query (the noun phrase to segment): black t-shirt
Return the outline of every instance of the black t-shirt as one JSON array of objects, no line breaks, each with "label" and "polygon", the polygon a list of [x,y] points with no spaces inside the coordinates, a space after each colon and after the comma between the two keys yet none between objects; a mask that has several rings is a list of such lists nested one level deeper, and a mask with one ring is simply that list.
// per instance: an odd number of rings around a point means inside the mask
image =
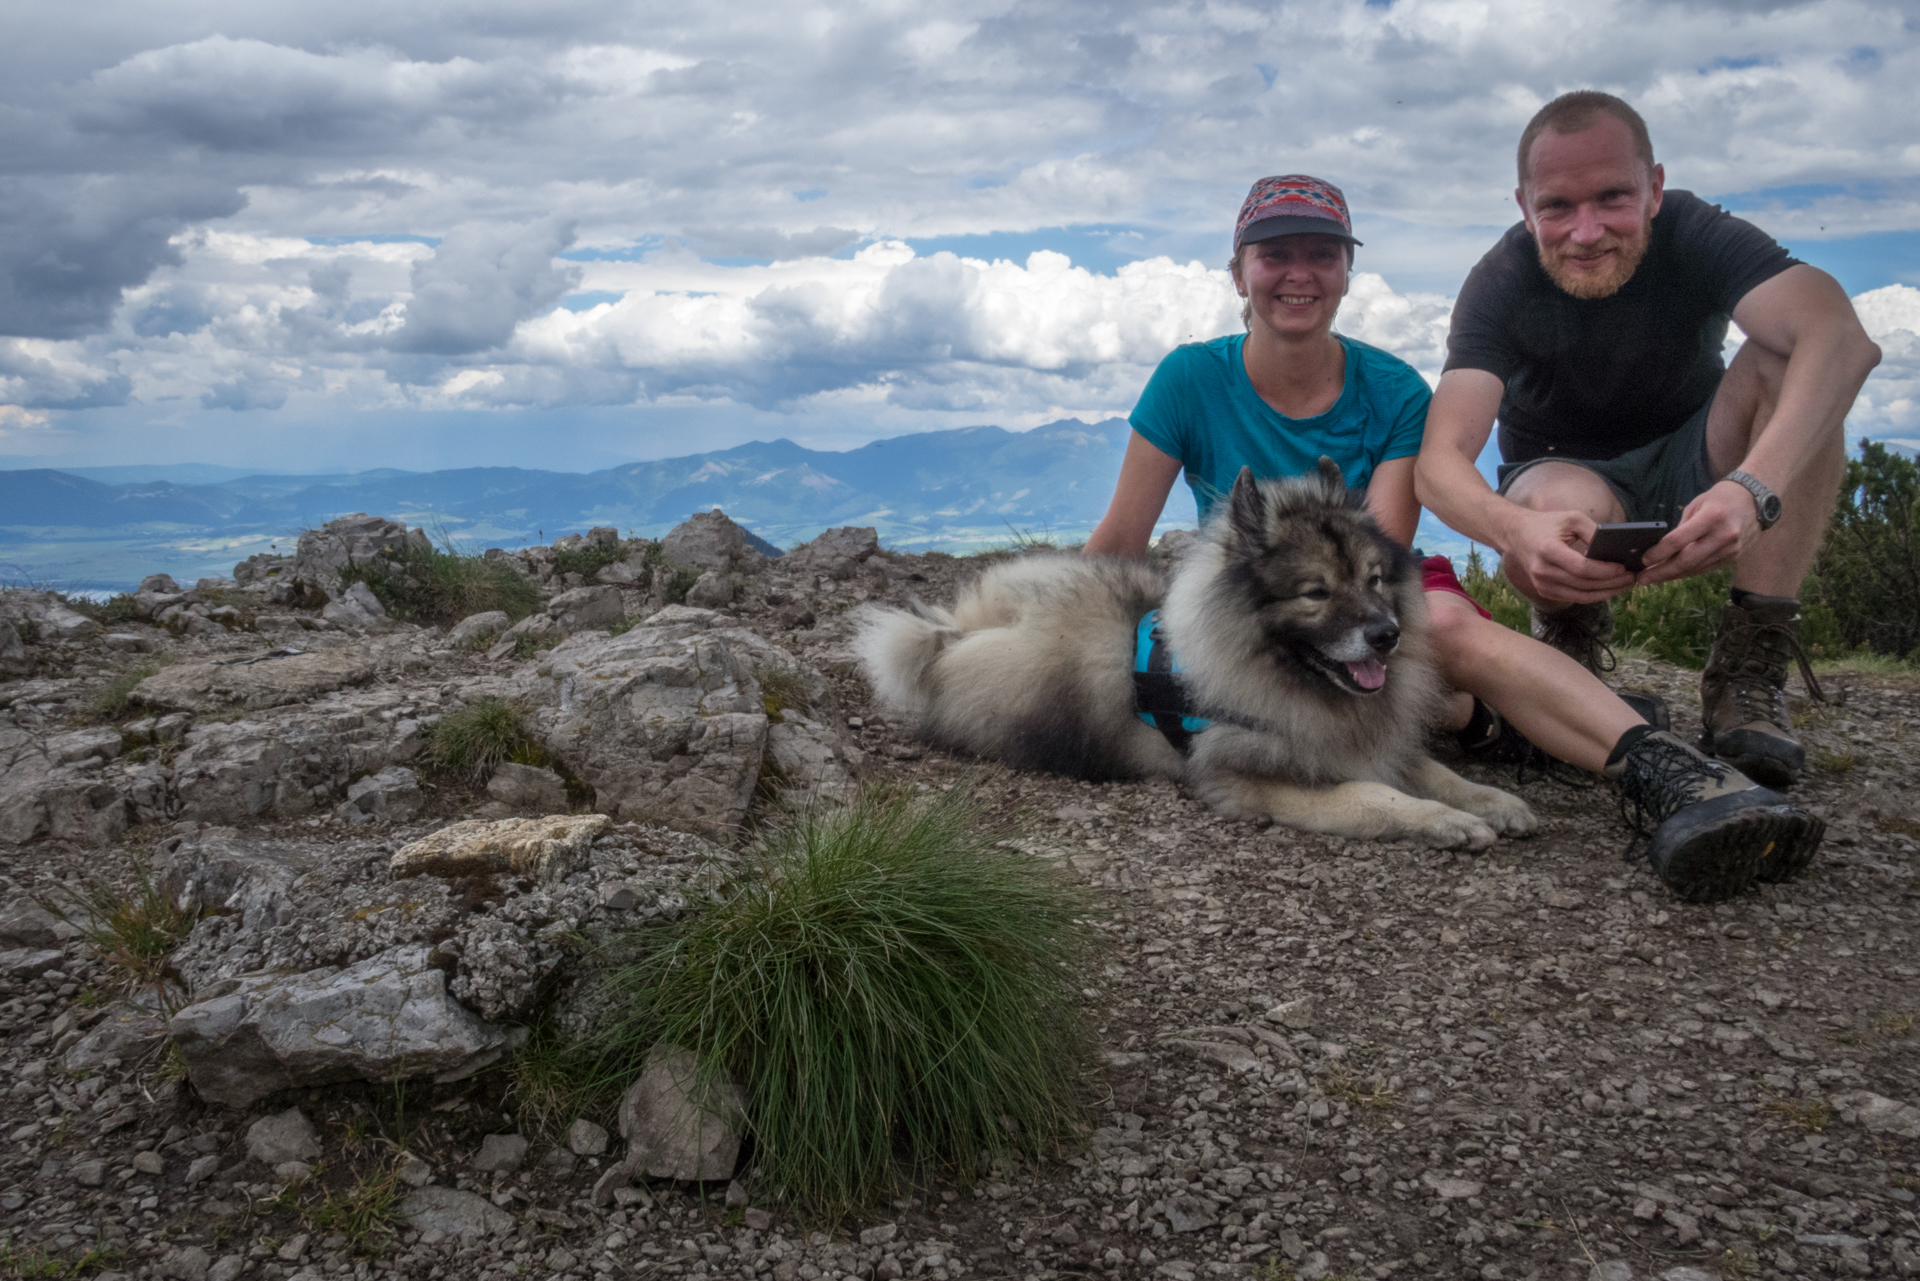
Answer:
[{"label": "black t-shirt", "polygon": [[1648,251],[1628,283],[1606,299],[1579,300],[1559,289],[1539,263],[1535,241],[1523,222],[1512,227],[1471,271],[1452,310],[1446,369],[1481,368],[1504,380],[1499,448],[1505,462],[1521,462],[1552,454],[1576,458],[1610,459],[1670,433],[1710,399],[1724,370],[1721,352],[1732,309],[1748,291],[1797,262],[1765,232],[1686,191],[1668,190],[1652,226]]}]

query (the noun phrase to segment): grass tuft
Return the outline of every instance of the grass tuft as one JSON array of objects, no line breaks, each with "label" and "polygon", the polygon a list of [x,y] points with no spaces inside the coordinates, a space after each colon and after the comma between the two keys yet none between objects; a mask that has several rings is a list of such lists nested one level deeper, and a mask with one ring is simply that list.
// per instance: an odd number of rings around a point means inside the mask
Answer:
[{"label": "grass tuft", "polygon": [[713,906],[679,927],[660,930],[651,949],[617,979],[631,1000],[632,1018],[610,1038],[610,1057],[634,1066],[660,1038],[695,1049],[708,1071],[724,1069],[745,1085],[756,1161],[767,1186],[805,1210],[837,1217],[921,1174],[969,1177],[995,1158],[1046,1156],[1080,1133],[1086,1114],[1086,1057],[1091,1044],[1077,999],[1097,936],[1083,918],[1088,902],[1047,863],[1007,847],[980,809],[959,788],[933,800],[871,790],[843,809],[803,811],[763,832],[754,868]]},{"label": "grass tuft", "polygon": [[1834,1117],[1834,1108],[1824,1100],[1792,1098],[1783,1096],[1774,1096],[1764,1106],[1765,1110],[1778,1116],[1789,1126],[1810,1133],[1819,1133],[1825,1130]]},{"label": "grass tuft", "polygon": [[772,667],[757,673],[766,715],[776,723],[780,723],[783,712],[792,711],[804,716],[811,713],[811,700],[804,675],[797,669],[790,667]]},{"label": "grass tuft", "polygon": [[295,1182],[282,1191],[275,1207],[293,1211],[315,1234],[340,1236],[358,1254],[374,1254],[404,1227],[398,1209],[408,1192],[392,1169],[367,1172],[343,1190],[330,1191],[320,1188],[308,1193],[306,1184]]},{"label": "grass tuft", "polygon": [[442,717],[434,727],[423,759],[432,768],[462,776],[476,784],[484,783],[500,763],[511,762],[544,767],[549,763],[541,746],[526,733],[519,710],[503,699],[482,697]]},{"label": "grass tuft", "polygon": [[162,662],[151,662],[137,665],[118,672],[88,698],[86,709],[91,718],[101,721],[116,721],[134,713],[141,705],[133,696],[134,689],[147,678],[155,674],[166,664]]},{"label": "grass tuft", "polygon": [[501,609],[515,622],[532,613],[539,605],[538,588],[504,560],[462,554],[450,544],[445,550],[408,545],[383,551],[367,563],[350,565],[341,574],[342,583],[365,582],[391,617],[401,621],[446,626],[477,613]]},{"label": "grass tuft", "polygon": [[[83,883],[76,902],[47,901],[41,905],[80,928],[92,949],[103,961],[127,974],[137,985],[163,987],[168,977],[167,957],[176,945],[183,941],[196,923],[195,913],[177,906],[144,868],[136,865],[134,882],[125,887],[99,877]],[[69,908],[79,909],[70,916]]]}]

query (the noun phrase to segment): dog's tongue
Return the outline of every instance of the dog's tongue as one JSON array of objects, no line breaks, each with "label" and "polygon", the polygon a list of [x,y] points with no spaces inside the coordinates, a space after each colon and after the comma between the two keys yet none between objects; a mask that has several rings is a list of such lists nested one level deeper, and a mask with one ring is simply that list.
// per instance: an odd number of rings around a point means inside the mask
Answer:
[{"label": "dog's tongue", "polygon": [[1370,658],[1359,662],[1349,662],[1345,665],[1354,681],[1363,689],[1372,690],[1380,688],[1386,681],[1386,672],[1383,662],[1375,658]]}]

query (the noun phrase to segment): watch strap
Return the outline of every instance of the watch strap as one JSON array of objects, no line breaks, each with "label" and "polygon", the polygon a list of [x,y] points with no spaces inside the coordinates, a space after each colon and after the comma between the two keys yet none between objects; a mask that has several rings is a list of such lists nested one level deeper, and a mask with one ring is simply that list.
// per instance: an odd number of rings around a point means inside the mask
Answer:
[{"label": "watch strap", "polygon": [[1748,490],[1754,499],[1760,527],[1764,531],[1777,522],[1780,514],[1780,501],[1777,493],[1757,478],[1742,470],[1735,469],[1724,478],[1730,480]]}]

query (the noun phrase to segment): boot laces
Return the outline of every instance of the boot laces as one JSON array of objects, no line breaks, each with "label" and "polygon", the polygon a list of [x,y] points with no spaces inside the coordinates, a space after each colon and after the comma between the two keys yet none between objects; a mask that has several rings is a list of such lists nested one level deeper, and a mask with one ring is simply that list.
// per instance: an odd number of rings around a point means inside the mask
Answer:
[{"label": "boot laces", "polygon": [[1699,799],[1701,780],[1723,780],[1731,771],[1727,765],[1698,756],[1679,742],[1668,737],[1648,735],[1623,760],[1624,769],[1618,783],[1621,819],[1636,833],[1622,857],[1629,862],[1644,851],[1654,829],[1679,810]]},{"label": "boot laces", "polygon": [[1740,716],[1749,721],[1765,721],[1786,728],[1789,723],[1785,686],[1790,661],[1795,662],[1812,700],[1825,703],[1826,699],[1798,637],[1797,628],[1790,623],[1749,623],[1729,630],[1727,634],[1727,672],[1732,685],[1731,692]]},{"label": "boot laces", "polygon": [[1605,621],[1610,619],[1610,613],[1577,605],[1563,610],[1538,612],[1539,638],[1543,643],[1567,653],[1596,673],[1613,672],[1617,667],[1617,657],[1603,636]]}]

